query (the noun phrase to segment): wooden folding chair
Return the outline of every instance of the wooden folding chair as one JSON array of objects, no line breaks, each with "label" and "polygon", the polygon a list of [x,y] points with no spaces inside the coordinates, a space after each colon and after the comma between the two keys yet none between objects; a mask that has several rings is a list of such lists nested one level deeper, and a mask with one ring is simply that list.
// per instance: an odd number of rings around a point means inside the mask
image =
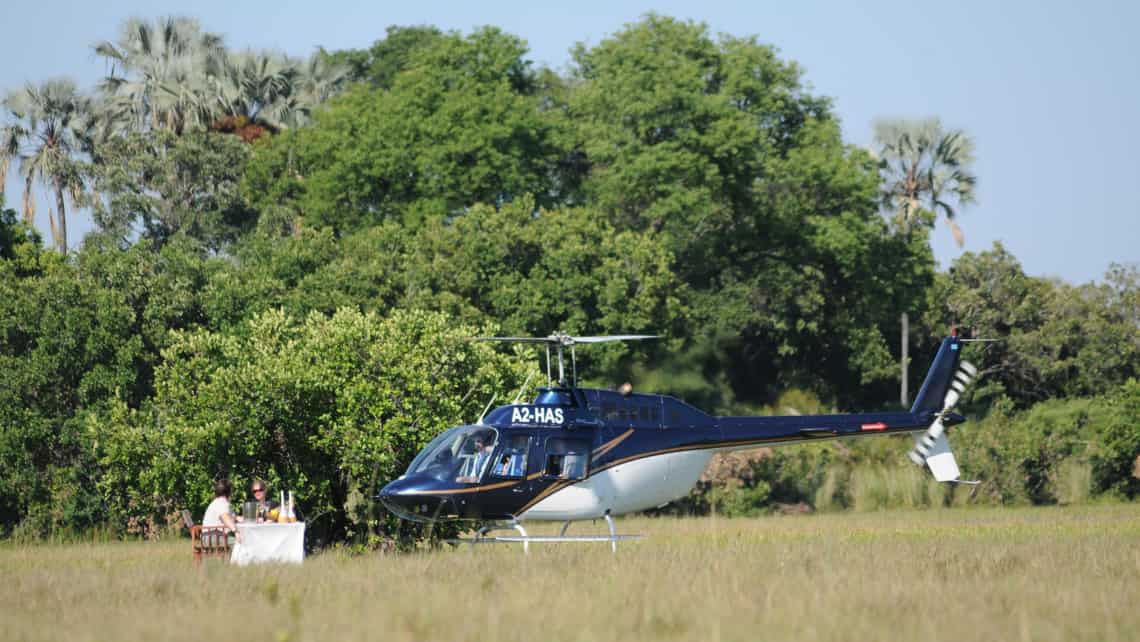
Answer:
[{"label": "wooden folding chair", "polygon": [[193,556],[196,564],[200,564],[203,557],[223,557],[228,560],[232,551],[229,540],[232,533],[230,529],[224,526],[217,526],[207,527],[195,524],[189,511],[185,509],[181,512],[184,525],[189,529],[191,535]]}]

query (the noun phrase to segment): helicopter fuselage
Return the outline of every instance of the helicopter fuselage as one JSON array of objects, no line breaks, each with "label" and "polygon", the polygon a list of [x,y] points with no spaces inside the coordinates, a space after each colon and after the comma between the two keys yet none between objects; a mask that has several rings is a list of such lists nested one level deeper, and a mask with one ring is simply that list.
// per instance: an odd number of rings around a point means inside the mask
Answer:
[{"label": "helicopter fuselage", "polygon": [[[633,512],[661,506],[689,493],[715,452],[865,435],[921,432],[936,416],[931,412],[893,412],[864,414],[764,417],[716,417],[673,397],[653,394],[622,394],[616,391],[571,387],[541,389],[534,403],[502,406],[488,413],[480,424],[455,427],[441,434],[414,460],[407,473],[383,488],[378,498],[399,517],[419,521],[454,519],[523,521],[528,520],[572,521]],[[965,418],[952,413],[942,416],[946,427],[963,422]]]}]

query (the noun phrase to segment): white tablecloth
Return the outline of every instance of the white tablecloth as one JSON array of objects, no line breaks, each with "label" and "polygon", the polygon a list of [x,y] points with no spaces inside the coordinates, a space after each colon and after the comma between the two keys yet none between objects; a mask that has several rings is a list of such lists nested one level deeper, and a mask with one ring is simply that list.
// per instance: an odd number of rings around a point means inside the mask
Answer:
[{"label": "white tablecloth", "polygon": [[304,532],[305,526],[303,522],[282,524],[274,523],[265,523],[251,524],[241,523],[237,525],[242,540],[234,545],[231,556],[231,562],[240,565],[259,562],[280,562],[301,563],[304,556]]}]

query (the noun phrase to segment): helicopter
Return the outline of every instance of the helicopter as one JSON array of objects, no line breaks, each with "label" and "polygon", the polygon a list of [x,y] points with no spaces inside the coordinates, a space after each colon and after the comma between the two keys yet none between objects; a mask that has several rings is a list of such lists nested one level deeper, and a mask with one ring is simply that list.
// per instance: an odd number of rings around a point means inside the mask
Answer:
[{"label": "helicopter", "polygon": [[[575,345],[654,339],[656,335],[573,336],[560,332],[544,337],[477,337],[481,340],[545,344],[548,386],[540,387],[533,402],[504,405],[484,413],[475,424],[452,427],[439,434],[416,455],[405,473],[382,488],[376,498],[392,513],[406,520],[429,523],[447,520],[472,520],[482,523],[474,538],[450,540],[465,543],[521,542],[526,552],[531,542],[609,542],[616,553],[617,542],[641,536],[617,534],[613,516],[661,507],[688,494],[715,453],[851,437],[914,434],[915,445],[908,455],[914,463],[927,467],[939,482],[974,484],[963,480],[946,436],[946,429],[964,422],[966,418],[952,411],[965,388],[977,375],[977,368],[960,358],[963,340],[955,329],[943,339],[910,411],[851,414],[778,416],[714,416],[670,395],[635,393],[627,383],[617,390],[578,387]],[[608,525],[609,535],[566,535],[571,522],[603,518]],[[558,536],[529,536],[523,524],[529,521],[564,522]],[[558,380],[551,379],[551,348],[557,353]],[[491,537],[489,532],[514,529],[519,535]],[[570,380],[566,378],[566,351],[570,353]]]}]

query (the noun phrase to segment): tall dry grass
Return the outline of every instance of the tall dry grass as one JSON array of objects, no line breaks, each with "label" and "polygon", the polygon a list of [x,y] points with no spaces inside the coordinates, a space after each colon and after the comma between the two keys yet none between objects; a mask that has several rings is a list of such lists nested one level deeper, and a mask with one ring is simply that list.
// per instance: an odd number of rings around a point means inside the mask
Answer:
[{"label": "tall dry grass", "polygon": [[918,508],[943,506],[948,492],[953,492],[954,486],[940,483],[934,480],[925,470],[910,466],[903,467],[872,466],[857,466],[851,473],[852,508],[861,512],[881,510],[889,508]]},{"label": "tall dry grass", "polygon": [[[1057,508],[890,511],[747,519],[703,518],[619,519],[621,531],[645,533],[649,539],[621,545],[616,556],[604,545],[534,545],[528,557],[516,546],[490,546],[396,556],[353,557],[333,552],[314,555],[302,566],[237,568],[213,561],[196,570],[190,561],[187,541],[77,545],[0,546],[0,639],[9,640],[445,640],[927,640],[1137,640],[1140,630],[1140,505]],[[571,532],[587,532],[591,524],[576,524]]]}]

